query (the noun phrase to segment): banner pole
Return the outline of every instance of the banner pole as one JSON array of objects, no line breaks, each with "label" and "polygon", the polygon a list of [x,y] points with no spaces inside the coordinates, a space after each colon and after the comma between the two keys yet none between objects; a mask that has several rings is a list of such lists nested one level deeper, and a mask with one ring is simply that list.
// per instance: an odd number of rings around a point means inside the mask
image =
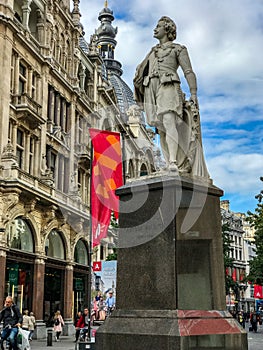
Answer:
[{"label": "banner pole", "polygon": [[90,194],[90,203],[89,207],[90,211],[89,226],[89,264],[88,285],[88,313],[89,311],[88,336],[89,340],[91,340],[91,313],[92,315],[91,308],[91,297],[92,277],[92,246],[93,242],[92,231],[92,183],[93,171],[92,167],[93,161],[93,147],[92,142],[91,140],[90,163],[90,184],[89,188]]},{"label": "banner pole", "polygon": [[125,143],[125,138],[126,132],[124,129],[121,133],[122,139],[122,165],[123,181],[124,186],[126,183],[126,161],[125,157],[126,159]]}]

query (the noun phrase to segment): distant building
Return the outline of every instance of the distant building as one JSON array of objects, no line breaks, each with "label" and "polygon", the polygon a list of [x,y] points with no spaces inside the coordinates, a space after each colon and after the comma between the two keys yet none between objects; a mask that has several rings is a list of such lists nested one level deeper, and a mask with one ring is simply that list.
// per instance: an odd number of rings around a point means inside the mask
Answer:
[{"label": "distant building", "polygon": [[[253,241],[252,239],[248,239],[247,232],[251,232],[248,225],[245,214],[232,212],[230,209],[230,204],[229,200],[223,200],[220,203],[221,211],[222,224],[228,224],[229,228],[228,234],[231,241],[230,246],[230,257],[234,259],[234,264],[232,269],[229,269],[228,273],[234,281],[238,283],[238,289],[235,291],[230,291],[230,293],[234,298],[235,304],[231,304],[239,309],[243,309],[246,311],[250,310],[254,305],[255,301],[253,295],[253,286],[243,282],[244,277],[249,274],[249,262],[255,255]],[[246,231],[244,229],[245,225]],[[249,237],[251,237],[250,233]]]}]

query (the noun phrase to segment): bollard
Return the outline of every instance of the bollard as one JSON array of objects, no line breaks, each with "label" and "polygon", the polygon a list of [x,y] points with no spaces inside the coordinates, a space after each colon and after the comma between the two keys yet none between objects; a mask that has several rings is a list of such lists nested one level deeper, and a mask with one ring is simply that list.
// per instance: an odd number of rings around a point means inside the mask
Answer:
[{"label": "bollard", "polygon": [[47,346],[52,346],[53,329],[52,328],[48,328],[50,329],[47,329]]}]

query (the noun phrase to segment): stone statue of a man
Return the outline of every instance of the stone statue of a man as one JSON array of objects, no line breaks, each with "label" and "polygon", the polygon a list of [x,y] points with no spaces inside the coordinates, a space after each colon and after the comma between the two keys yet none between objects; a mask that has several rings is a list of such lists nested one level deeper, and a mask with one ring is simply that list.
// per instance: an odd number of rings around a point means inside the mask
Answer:
[{"label": "stone statue of a man", "polygon": [[[180,131],[181,124],[185,124],[183,115],[186,101],[180,86],[180,80],[177,71],[180,65],[188,84],[191,96],[187,102],[191,107],[198,111],[197,89],[196,77],[193,71],[186,47],[173,42],[176,38],[176,25],[168,16],[162,16],[154,30],[154,37],[159,40],[159,44],[153,47],[141,64],[137,67],[134,80],[135,94],[135,98],[138,103],[143,105],[143,108],[146,114],[147,122],[150,126],[156,127],[160,137],[161,148],[169,170],[177,173],[184,168],[187,168],[186,172],[191,172],[192,168],[193,159],[190,159],[190,148],[193,126],[188,123],[189,130]],[[182,133],[184,138],[188,138],[187,142],[181,142]]]}]

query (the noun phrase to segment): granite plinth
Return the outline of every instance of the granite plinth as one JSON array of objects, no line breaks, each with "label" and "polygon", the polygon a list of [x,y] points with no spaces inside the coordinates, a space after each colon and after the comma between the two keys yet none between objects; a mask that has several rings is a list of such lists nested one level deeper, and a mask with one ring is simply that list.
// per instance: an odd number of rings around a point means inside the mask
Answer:
[{"label": "granite plinth", "polygon": [[150,310],[146,311],[138,310],[129,311],[121,310],[117,310],[105,323],[97,332],[96,341],[96,349],[123,350],[150,350],[154,349],[163,350],[173,350],[177,349],[190,350],[239,350],[247,349],[247,336],[246,332],[233,318],[228,312],[219,311],[187,310]]},{"label": "granite plinth", "polygon": [[225,310],[224,275],[220,207],[220,198],[222,191],[208,182],[167,176],[160,178],[149,179],[125,186],[117,191],[120,197],[120,223],[117,280],[117,310],[98,330],[96,336],[96,350],[125,350],[134,349],[141,350],[210,349],[247,350],[247,337],[245,332]]}]

